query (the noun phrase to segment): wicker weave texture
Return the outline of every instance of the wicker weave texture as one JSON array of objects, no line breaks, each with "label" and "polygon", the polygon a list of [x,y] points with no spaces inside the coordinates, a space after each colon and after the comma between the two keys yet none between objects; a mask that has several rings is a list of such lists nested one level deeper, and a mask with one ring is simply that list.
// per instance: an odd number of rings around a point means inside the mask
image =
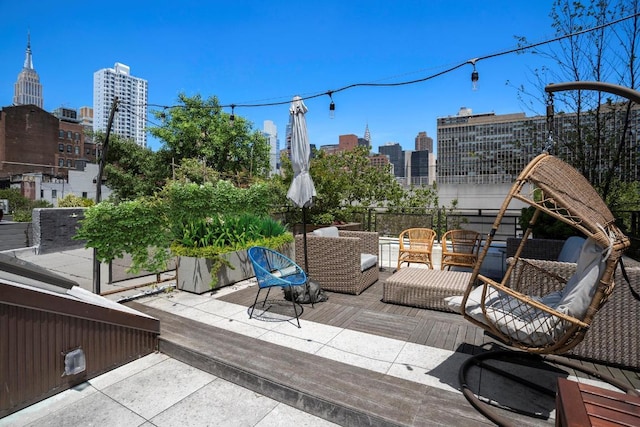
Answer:
[{"label": "wicker weave texture", "polygon": [[[379,256],[378,233],[374,232],[354,231],[344,231],[340,230],[339,237],[320,237],[311,233],[307,233],[307,257],[308,269],[307,273],[310,279],[319,283],[323,289],[331,291],[358,295],[365,289],[377,281],[379,276],[377,265],[361,272],[361,254],[366,253]],[[295,239],[296,248],[295,253],[296,262],[301,266],[305,266],[303,235],[297,235]]]},{"label": "wicker weave texture", "polygon": [[572,217],[580,218],[590,230],[598,230],[598,225],[604,226],[614,222],[614,218],[607,206],[602,199],[584,176],[574,168],[561,160],[553,156],[545,156],[529,174],[529,179],[552,196],[558,205],[570,208]]},{"label": "wicker weave texture", "polygon": [[383,302],[453,312],[444,301],[444,297],[463,295],[467,287],[472,274],[468,272],[435,270],[424,268],[415,268],[410,267],[399,270],[387,279],[383,286]]},{"label": "wicker weave texture", "polygon": [[[617,267],[614,277],[615,288],[607,301],[595,316],[582,342],[570,351],[569,354],[595,361],[640,370],[640,302],[633,297],[619,267]],[[546,271],[567,279],[575,272],[576,264],[541,260],[526,260],[527,265],[534,265]],[[625,257],[624,261],[631,286],[640,294],[640,263],[629,259]],[[529,274],[524,270],[514,272],[514,279]],[[540,294],[555,290],[548,288],[540,290]]]},{"label": "wicker weave texture", "polygon": [[[640,370],[640,301],[636,300],[631,293],[629,286],[624,279],[620,268],[617,268],[614,278],[616,285],[608,300],[595,316],[590,329],[586,334],[584,340],[570,353],[586,358]],[[636,292],[640,293],[640,266],[626,268],[631,285]]]}]

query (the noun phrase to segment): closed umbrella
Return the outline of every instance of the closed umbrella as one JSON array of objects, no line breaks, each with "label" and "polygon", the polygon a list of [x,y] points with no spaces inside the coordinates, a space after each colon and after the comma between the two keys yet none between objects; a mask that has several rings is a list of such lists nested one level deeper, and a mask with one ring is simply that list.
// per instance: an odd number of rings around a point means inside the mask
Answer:
[{"label": "closed umbrella", "polygon": [[286,196],[297,206],[302,208],[303,218],[303,237],[305,266],[305,270],[308,274],[306,223],[306,210],[313,204],[313,198],[316,194],[315,186],[309,172],[309,168],[311,151],[308,136],[305,114],[308,110],[301,97],[295,96],[292,101],[289,109],[290,115],[291,141],[291,159],[294,175],[291,185]]}]

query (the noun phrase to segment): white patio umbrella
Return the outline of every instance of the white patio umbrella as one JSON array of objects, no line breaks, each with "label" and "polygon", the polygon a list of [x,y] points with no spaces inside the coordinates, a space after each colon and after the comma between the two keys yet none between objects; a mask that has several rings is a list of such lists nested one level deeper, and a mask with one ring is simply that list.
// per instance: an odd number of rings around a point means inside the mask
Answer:
[{"label": "white patio umbrella", "polygon": [[306,227],[306,210],[313,204],[313,198],[316,194],[315,186],[309,172],[309,168],[311,151],[308,136],[305,114],[308,110],[301,97],[295,96],[290,105],[291,151],[291,158],[294,175],[291,185],[286,196],[297,206],[302,208],[303,218],[303,235],[305,267],[305,272],[308,272],[307,248]]}]

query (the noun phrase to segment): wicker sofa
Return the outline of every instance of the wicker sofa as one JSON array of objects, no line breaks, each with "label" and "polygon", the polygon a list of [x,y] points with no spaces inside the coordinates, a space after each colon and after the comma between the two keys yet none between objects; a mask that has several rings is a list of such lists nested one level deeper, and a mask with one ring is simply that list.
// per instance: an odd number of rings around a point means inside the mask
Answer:
[{"label": "wicker sofa", "polygon": [[[634,298],[622,274],[621,269],[618,265],[614,278],[615,288],[607,301],[595,316],[582,342],[572,349],[569,354],[585,359],[633,369],[640,370],[640,301]],[[563,262],[529,259],[527,263],[567,279],[575,272],[576,264]],[[640,293],[640,262],[625,257],[623,260],[631,286],[635,291]],[[540,293],[554,291],[541,284]],[[518,271],[514,271],[514,280],[517,280]]]},{"label": "wicker sofa", "polygon": [[[307,255],[308,269],[307,273],[310,279],[319,283],[322,288],[326,290],[357,295],[378,280],[379,274],[377,263],[362,271],[361,266],[362,259],[360,254],[368,254],[379,257],[378,232],[346,231],[340,230],[337,237],[330,237],[320,236],[314,233],[307,233]],[[305,267],[304,236],[300,234],[295,236],[295,258],[298,265]]]}]

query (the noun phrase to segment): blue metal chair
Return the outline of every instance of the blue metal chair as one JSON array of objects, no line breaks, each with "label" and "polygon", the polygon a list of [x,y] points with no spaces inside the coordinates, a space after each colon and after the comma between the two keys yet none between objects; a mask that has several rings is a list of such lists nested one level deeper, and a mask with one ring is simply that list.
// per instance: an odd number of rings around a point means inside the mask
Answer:
[{"label": "blue metal chair", "polygon": [[[252,318],[255,307],[258,302],[258,298],[262,289],[267,288],[267,293],[261,305],[265,306],[270,291],[272,287],[288,288],[293,296],[292,287],[297,286],[305,286],[307,282],[307,277],[303,269],[290,259],[278,252],[264,247],[254,246],[247,251],[252,264],[259,287],[254,304],[250,307],[249,318]],[[291,298],[298,327],[300,328],[299,316],[302,312],[302,307],[296,303],[294,297]],[[298,307],[300,307],[300,313],[298,313]]]}]

